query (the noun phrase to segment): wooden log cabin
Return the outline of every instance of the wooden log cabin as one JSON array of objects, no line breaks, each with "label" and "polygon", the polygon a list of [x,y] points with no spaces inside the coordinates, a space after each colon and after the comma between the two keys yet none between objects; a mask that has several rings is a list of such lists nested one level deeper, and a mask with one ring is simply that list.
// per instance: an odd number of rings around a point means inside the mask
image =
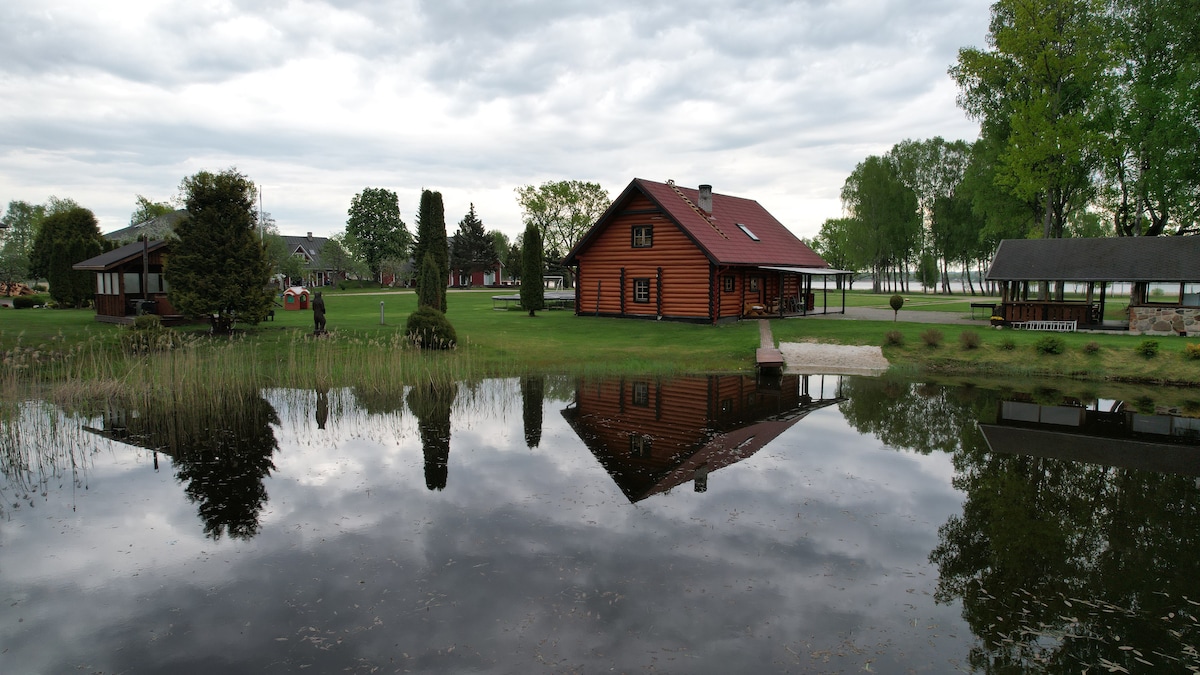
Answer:
[{"label": "wooden log cabin", "polygon": [[[575,269],[576,315],[648,318],[716,323],[751,317],[779,317],[812,313],[820,303],[822,313],[828,310],[829,280],[850,273],[830,269],[828,264],[754,200],[713,193],[711,186],[701,185],[697,190],[635,178],[563,261]],[[844,312],[844,292],[834,289],[840,295]]]},{"label": "wooden log cabin", "polygon": [[[1007,324],[1027,322],[1073,322],[1077,328],[1116,328],[1149,335],[1200,335],[1200,237],[1123,237],[1119,238],[1099,238],[1003,240],[997,250],[985,279],[1001,283],[1001,304],[995,311]],[[1037,296],[1041,281],[1053,286],[1059,281],[1082,289],[1075,298],[1054,299]],[[1121,320],[1105,322],[1106,304],[1111,301],[1110,285],[1121,284],[1120,301],[1127,305]]]},{"label": "wooden log cabin", "polygon": [[96,273],[95,319],[102,322],[130,324],[138,314],[156,314],[162,317],[164,323],[179,322],[183,320],[167,298],[167,283],[163,274],[163,265],[168,246],[166,241],[134,242],[73,265],[73,269],[91,271]]}]

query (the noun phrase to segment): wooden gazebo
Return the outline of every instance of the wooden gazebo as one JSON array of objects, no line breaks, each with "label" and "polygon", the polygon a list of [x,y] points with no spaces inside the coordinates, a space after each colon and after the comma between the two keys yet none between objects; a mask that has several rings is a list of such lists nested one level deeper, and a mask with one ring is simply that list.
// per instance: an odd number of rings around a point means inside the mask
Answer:
[{"label": "wooden gazebo", "polygon": [[[986,278],[1001,285],[1001,304],[996,311],[1008,324],[1060,322],[1083,328],[1106,327],[1103,321],[1110,283],[1130,283],[1127,320],[1118,327],[1144,334],[1200,336],[1200,237],[1132,237],[1128,238],[1098,238],[1003,240],[998,248]],[[1085,284],[1083,298],[1057,300],[1035,297],[1038,282]]]},{"label": "wooden gazebo", "polygon": [[131,243],[73,265],[73,269],[96,272],[96,289],[94,300],[96,321],[129,324],[140,314],[159,314],[165,323],[179,322],[183,319],[167,299],[167,283],[163,274],[163,264],[168,245],[164,240]]}]

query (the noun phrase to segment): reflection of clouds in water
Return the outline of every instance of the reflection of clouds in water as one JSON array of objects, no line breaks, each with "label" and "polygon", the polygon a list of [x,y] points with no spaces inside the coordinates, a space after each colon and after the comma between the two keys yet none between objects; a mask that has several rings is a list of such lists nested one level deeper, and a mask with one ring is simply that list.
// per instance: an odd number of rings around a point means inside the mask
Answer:
[{"label": "reflection of clouds in water", "polygon": [[[685,485],[632,506],[558,412],[566,402],[547,399],[542,445],[532,452],[525,445],[515,379],[480,383],[470,426],[460,426],[461,408],[453,416],[447,489],[426,491],[421,443],[413,416],[405,411],[372,416],[351,409],[346,391],[331,391],[327,429],[315,427],[315,392],[270,392],[267,397],[282,419],[260,535],[247,542],[205,540],[200,523],[167,469],[154,476],[145,452],[114,443],[109,458],[95,466],[86,510],[24,521],[19,547],[12,547],[5,523],[0,576],[5,587],[26,587],[16,607],[2,611],[26,619],[18,628],[0,628],[5,644],[29,635],[64,636],[60,657],[24,641],[12,654],[16,664],[51,672],[82,662],[113,670],[217,667],[256,659],[333,671],[351,663],[422,669],[512,672],[513,664],[548,663],[550,671],[588,663],[588,670],[654,667],[674,672],[803,669],[812,650],[899,642],[906,646],[874,657],[877,671],[894,656],[904,665],[927,665],[936,653],[926,626],[956,622],[957,609],[934,607],[926,595],[935,580],[924,560],[937,541],[936,528],[960,501],[947,482],[930,484],[927,464],[949,459],[896,453],[837,424],[836,410],[814,412],[752,458],[714,472],[704,495]],[[52,555],[66,531],[90,553]],[[28,574],[44,556],[59,559],[55,574]],[[842,668],[859,670],[864,659],[845,649]],[[105,612],[71,609],[80,602]]]}]

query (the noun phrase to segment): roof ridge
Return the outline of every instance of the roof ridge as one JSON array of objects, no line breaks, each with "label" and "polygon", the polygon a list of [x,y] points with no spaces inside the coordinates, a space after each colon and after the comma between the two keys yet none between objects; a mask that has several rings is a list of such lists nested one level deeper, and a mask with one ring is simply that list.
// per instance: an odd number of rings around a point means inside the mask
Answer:
[{"label": "roof ridge", "polygon": [[679,197],[699,215],[719,234],[724,238],[728,240],[729,238],[715,223],[710,215],[706,214],[687,197],[682,192],[676,185],[673,179],[668,179],[667,184]]}]

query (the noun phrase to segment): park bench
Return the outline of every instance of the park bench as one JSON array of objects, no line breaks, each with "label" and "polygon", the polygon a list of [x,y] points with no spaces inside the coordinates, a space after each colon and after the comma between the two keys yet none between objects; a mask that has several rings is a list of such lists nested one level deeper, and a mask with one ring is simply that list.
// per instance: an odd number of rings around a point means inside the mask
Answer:
[{"label": "park bench", "polygon": [[990,302],[970,302],[971,314],[971,318],[976,320],[976,309],[983,309],[986,313],[983,318],[989,318],[995,313],[995,304]]},{"label": "park bench", "polygon": [[1010,324],[1014,329],[1033,330],[1063,332],[1075,332],[1077,327],[1077,321],[1071,320],[1072,321],[1051,320],[1053,321],[1031,321],[1013,322]]}]

